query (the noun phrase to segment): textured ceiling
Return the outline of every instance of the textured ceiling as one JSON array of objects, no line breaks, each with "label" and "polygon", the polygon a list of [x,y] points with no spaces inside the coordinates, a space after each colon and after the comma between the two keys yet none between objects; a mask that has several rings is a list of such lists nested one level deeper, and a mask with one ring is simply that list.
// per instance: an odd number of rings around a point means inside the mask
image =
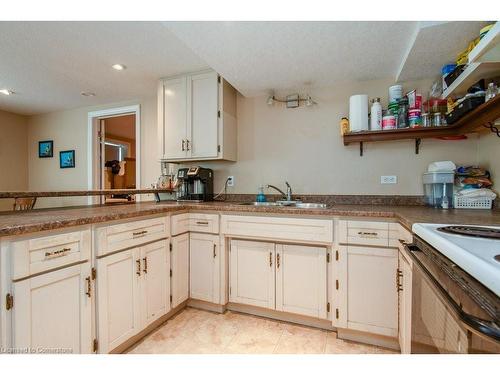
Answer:
[{"label": "textured ceiling", "polygon": [[394,77],[418,26],[418,22],[166,22],[165,26],[173,32],[211,66],[219,72],[241,92],[245,95],[252,96],[274,89],[301,88],[305,86],[332,86],[341,81],[358,81]]},{"label": "textured ceiling", "polygon": [[[206,63],[197,56],[159,22],[0,22],[0,88],[8,88],[15,91],[16,95],[6,96],[0,95],[0,109],[23,114],[33,114],[91,105],[103,104],[155,96],[157,82],[160,77],[206,68]],[[129,67],[125,71],[119,72],[112,69],[111,64],[121,63]],[[82,97],[80,91],[89,91],[97,93],[95,97]]]},{"label": "textured ceiling", "polygon": [[[0,22],[0,87],[14,90],[17,94],[7,97],[0,94],[0,109],[23,114],[34,114],[91,105],[104,104],[155,96],[158,78],[211,67],[222,75],[245,96],[256,96],[270,91],[332,86],[342,82],[390,78],[400,81],[433,77],[439,74],[441,65],[455,58],[456,54],[467,46],[469,40],[477,36],[484,22],[420,22],[416,21],[394,22],[334,22]],[[121,72],[111,69],[111,64],[123,63],[129,68]],[[96,92],[96,97],[81,97],[80,91]]]}]

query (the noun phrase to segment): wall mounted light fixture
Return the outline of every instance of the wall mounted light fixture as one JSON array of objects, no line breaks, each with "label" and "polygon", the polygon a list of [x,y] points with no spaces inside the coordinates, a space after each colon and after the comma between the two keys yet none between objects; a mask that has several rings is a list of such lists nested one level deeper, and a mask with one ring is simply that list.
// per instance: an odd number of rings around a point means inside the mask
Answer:
[{"label": "wall mounted light fixture", "polygon": [[317,104],[308,93],[304,98],[300,98],[299,94],[294,94],[286,96],[285,99],[280,99],[273,94],[268,97],[267,102],[269,106],[273,105],[276,103],[286,103],[286,108],[295,108],[299,107],[301,102],[303,102],[305,106],[310,107]]}]

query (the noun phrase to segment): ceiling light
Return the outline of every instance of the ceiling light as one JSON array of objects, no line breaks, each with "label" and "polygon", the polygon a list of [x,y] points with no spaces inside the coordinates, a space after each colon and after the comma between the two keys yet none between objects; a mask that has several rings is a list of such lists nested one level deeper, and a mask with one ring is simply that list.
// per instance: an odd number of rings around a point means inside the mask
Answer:
[{"label": "ceiling light", "polygon": [[81,95],[87,97],[91,97],[96,96],[96,94],[92,92],[83,91],[82,90]]},{"label": "ceiling light", "polygon": [[14,94],[14,92],[10,90],[6,89],[0,89],[0,93],[4,95],[8,95],[7,96]]},{"label": "ceiling light", "polygon": [[116,70],[121,71],[126,69],[126,66],[121,64],[116,64],[112,65],[112,68]]}]

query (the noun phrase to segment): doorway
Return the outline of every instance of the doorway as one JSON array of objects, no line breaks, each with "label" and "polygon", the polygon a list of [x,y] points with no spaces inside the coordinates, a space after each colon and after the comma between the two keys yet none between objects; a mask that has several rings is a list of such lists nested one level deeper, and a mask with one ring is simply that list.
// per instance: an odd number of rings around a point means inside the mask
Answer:
[{"label": "doorway", "polygon": [[[131,106],[89,113],[89,153],[92,161],[89,167],[89,190],[100,190],[135,189],[140,187],[140,121],[139,106]],[[136,201],[136,196],[132,194],[122,194],[118,192],[103,196],[89,197],[89,203],[100,204]]]}]

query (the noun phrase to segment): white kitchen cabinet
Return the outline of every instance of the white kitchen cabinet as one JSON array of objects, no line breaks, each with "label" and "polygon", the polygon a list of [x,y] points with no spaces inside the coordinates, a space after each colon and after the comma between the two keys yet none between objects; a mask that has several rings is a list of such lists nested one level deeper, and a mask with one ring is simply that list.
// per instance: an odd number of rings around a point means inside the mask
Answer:
[{"label": "white kitchen cabinet", "polygon": [[398,297],[396,281],[396,275],[398,264],[398,249],[355,246],[341,246],[341,256],[346,257],[346,263],[347,271],[341,283],[347,283],[347,296],[344,300],[347,305],[342,307],[340,313],[346,315],[346,328],[388,336],[398,337]]},{"label": "white kitchen cabinet", "polygon": [[163,144],[163,158],[171,160],[180,159],[185,159],[187,156],[186,144],[187,134],[187,76],[177,78],[163,81],[162,88],[163,103],[162,101],[163,114],[161,123],[163,127],[161,137]]},{"label": "white kitchen cabinet", "polygon": [[[34,353],[91,353],[93,340],[92,335],[91,303],[93,294],[91,282],[91,271],[89,261],[12,283],[12,293],[14,297],[14,304],[12,312],[12,348],[27,348]],[[50,352],[51,348],[60,351]]]},{"label": "white kitchen cabinet", "polygon": [[323,319],[327,319],[327,264],[326,257],[327,249],[324,247],[317,247],[298,245],[276,244],[276,310],[310,316]]},{"label": "white kitchen cabinet", "polygon": [[141,258],[141,248],[127,250],[98,259],[97,264],[97,282],[98,294],[97,309],[99,353],[107,353],[138,333],[142,327],[140,315],[141,307],[140,286],[142,271]]},{"label": "white kitchen cabinet", "polygon": [[159,121],[160,159],[168,161],[230,160],[236,161],[236,90],[226,81],[213,71],[209,70],[160,81],[158,91]]},{"label": "white kitchen cabinet", "polygon": [[275,309],[275,244],[267,242],[259,242],[239,240],[231,240],[230,247],[230,286],[229,301],[233,302],[272,309]]},{"label": "white kitchen cabinet", "polygon": [[213,303],[219,303],[219,235],[196,233],[190,233],[190,240],[189,244],[190,248],[190,298],[196,299]]},{"label": "white kitchen cabinet", "polygon": [[170,256],[168,247],[166,241],[158,241],[141,247],[142,273],[143,280],[141,293],[143,298],[142,306],[143,310],[142,314],[144,321],[142,326],[147,326],[170,311],[170,279],[169,275],[170,269]]},{"label": "white kitchen cabinet", "polygon": [[172,269],[171,278],[171,307],[174,308],[189,298],[189,232],[172,238],[171,241],[172,248],[171,255],[171,271]]},{"label": "white kitchen cabinet", "polygon": [[403,354],[411,354],[411,323],[412,291],[412,270],[410,262],[399,252],[399,264],[398,271],[399,285],[398,289],[399,307],[398,322],[399,320],[399,342],[402,355]]}]

